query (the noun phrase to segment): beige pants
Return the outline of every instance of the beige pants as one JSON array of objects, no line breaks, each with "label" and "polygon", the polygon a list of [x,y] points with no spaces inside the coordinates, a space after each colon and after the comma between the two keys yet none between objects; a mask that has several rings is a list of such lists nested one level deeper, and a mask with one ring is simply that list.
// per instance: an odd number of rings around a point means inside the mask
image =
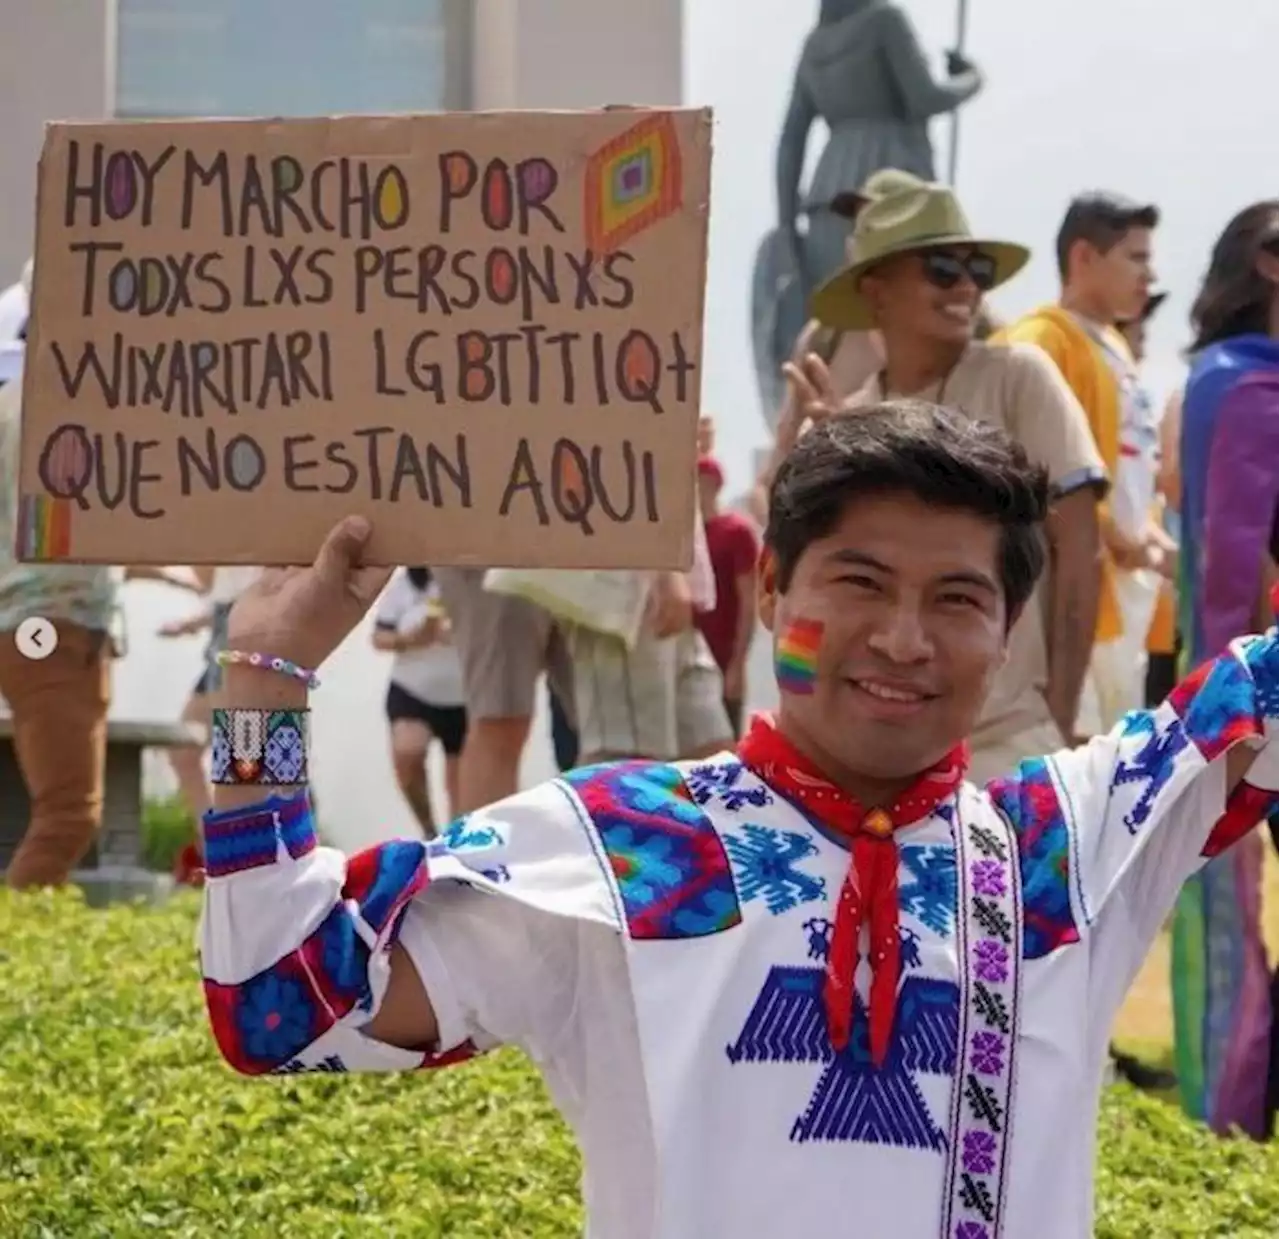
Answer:
[{"label": "beige pants", "polygon": [[1161,580],[1154,572],[1116,572],[1114,579],[1117,602],[1121,614],[1122,632],[1118,638],[1095,646],[1083,690],[1077,729],[1082,737],[1108,733],[1128,711],[1142,708],[1145,698],[1145,684],[1148,659],[1146,644],[1161,587]]},{"label": "beige pants", "polygon": [[529,718],[533,712],[538,678],[545,669],[550,688],[572,721],[572,670],[559,632],[550,614],[526,600],[484,590],[485,568],[434,568],[434,576],[453,627],[453,640],[462,663],[468,720],[473,723],[513,718]]},{"label": "beige pants", "polygon": [[1058,727],[1051,722],[1039,724],[1008,737],[982,747],[975,745],[972,751],[969,775],[970,781],[980,786],[993,779],[1011,774],[1022,760],[1050,755],[1066,747]]}]

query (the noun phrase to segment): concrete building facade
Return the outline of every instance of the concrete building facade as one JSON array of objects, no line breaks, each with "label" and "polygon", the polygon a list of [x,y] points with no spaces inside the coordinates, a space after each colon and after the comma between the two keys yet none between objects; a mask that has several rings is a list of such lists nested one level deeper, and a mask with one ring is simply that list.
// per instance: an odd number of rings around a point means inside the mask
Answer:
[{"label": "concrete building facade", "polygon": [[473,0],[128,0],[5,0],[6,37],[0,41],[0,116],[5,120],[0,148],[0,288],[15,279],[33,244],[35,177],[44,125],[48,120],[196,116],[318,115],[335,113],[590,107],[611,103],[679,104],[683,69],[681,0]]},{"label": "concrete building facade", "polygon": [[[678,0],[376,0],[5,0],[5,28],[22,36],[0,40],[0,112],[6,128],[0,154],[0,288],[15,279],[32,246],[36,173],[44,123],[51,119],[229,114],[242,116],[443,109],[584,108],[612,103],[677,104],[682,100],[682,18]],[[414,830],[392,775],[382,715],[388,663],[371,648],[367,625],[351,637],[329,662],[313,707],[313,768],[326,829],[345,848]],[[112,717],[124,720],[175,719],[200,666],[201,638],[162,640],[155,635],[159,623],[190,610],[190,604],[154,585],[129,586],[124,602],[130,654],[114,666]],[[552,766],[545,703],[537,713],[523,773],[526,783],[549,776]],[[149,764],[151,793],[172,790],[166,765]]]}]

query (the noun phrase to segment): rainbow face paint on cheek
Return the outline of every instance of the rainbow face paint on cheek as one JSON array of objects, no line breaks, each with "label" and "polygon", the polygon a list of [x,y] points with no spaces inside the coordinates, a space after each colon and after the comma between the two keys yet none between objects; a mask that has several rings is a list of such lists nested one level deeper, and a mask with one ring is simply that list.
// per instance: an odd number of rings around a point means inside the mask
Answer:
[{"label": "rainbow face paint on cheek", "polygon": [[809,694],[814,691],[818,662],[818,654],[825,626],[819,620],[799,619],[788,623],[778,640],[775,649],[775,674],[780,690],[796,694]]}]

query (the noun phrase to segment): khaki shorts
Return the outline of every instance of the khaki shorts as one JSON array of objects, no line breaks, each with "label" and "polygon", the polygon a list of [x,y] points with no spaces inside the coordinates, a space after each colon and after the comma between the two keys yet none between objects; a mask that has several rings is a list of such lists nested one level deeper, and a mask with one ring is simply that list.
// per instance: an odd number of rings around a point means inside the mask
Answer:
[{"label": "khaki shorts", "polygon": [[1065,743],[1058,727],[1052,721],[1035,725],[1011,736],[980,747],[975,743],[972,749],[969,776],[971,782],[981,787],[990,780],[1014,773],[1019,763],[1025,760],[1054,754],[1069,746]]},{"label": "khaki shorts", "polygon": [[629,650],[621,640],[579,627],[565,629],[572,661],[582,758],[634,756],[670,761],[733,746],[733,733],[723,701],[723,678],[702,635],[695,630],[661,640],[642,634],[635,649]]},{"label": "khaki shorts", "polygon": [[550,688],[572,720],[573,702],[572,669],[564,642],[550,615],[527,600],[485,591],[483,584],[486,568],[438,568],[432,570],[452,625],[454,643],[462,663],[468,722],[531,717],[534,711],[536,684],[545,669]]}]

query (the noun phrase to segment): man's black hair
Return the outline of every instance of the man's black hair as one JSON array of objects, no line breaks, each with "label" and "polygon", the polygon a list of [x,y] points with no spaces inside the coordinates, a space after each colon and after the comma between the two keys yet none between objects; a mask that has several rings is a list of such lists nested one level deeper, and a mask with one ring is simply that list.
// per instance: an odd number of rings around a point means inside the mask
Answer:
[{"label": "man's black hair", "polygon": [[999,574],[1011,623],[1030,597],[1046,563],[1044,528],[1049,502],[1048,471],[1030,460],[1023,448],[999,428],[922,400],[893,400],[867,410],[835,416],[808,431],[783,461],[772,483],[765,542],[776,558],[779,591],[789,588],[798,561],[809,546],[832,532],[850,501],[868,494],[908,493],[928,505],[971,513],[1001,526]]},{"label": "man's black hair", "polygon": [[406,574],[413,587],[420,591],[425,591],[431,583],[432,575],[429,567],[423,566],[411,566],[406,569]]},{"label": "man's black hair", "polygon": [[1056,253],[1060,277],[1065,280],[1068,274],[1071,249],[1079,241],[1086,241],[1099,252],[1105,254],[1115,247],[1134,228],[1155,229],[1159,222],[1159,210],[1154,205],[1138,203],[1121,195],[1095,191],[1072,199],[1057,236]]}]

